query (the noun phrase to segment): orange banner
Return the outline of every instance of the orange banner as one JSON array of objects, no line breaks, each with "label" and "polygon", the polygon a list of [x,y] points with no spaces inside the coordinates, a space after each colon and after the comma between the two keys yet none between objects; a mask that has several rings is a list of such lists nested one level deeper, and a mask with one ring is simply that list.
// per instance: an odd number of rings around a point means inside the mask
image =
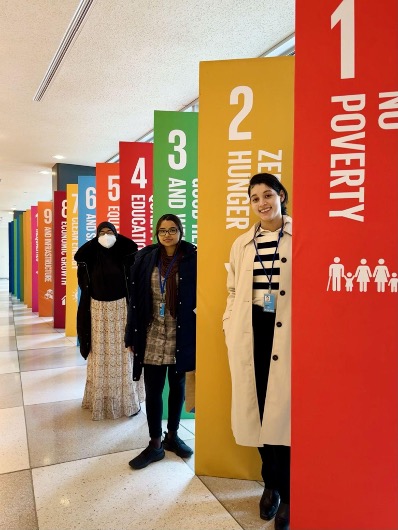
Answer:
[{"label": "orange banner", "polygon": [[53,294],[53,280],[52,237],[53,223],[52,219],[53,215],[53,210],[52,202],[48,201],[44,202],[38,202],[38,274],[39,278],[38,299],[39,316],[47,317],[52,316]]},{"label": "orange banner", "polygon": [[97,163],[96,166],[96,215],[97,225],[102,222],[107,221],[113,224],[118,232],[120,231],[120,179],[119,164]]},{"label": "orange banner", "polygon": [[78,248],[78,184],[67,184],[66,198],[67,206],[66,229],[67,233],[66,240],[66,297],[65,324],[65,336],[77,336],[76,326],[77,304],[78,293],[77,270],[77,264],[74,260],[74,255]]}]

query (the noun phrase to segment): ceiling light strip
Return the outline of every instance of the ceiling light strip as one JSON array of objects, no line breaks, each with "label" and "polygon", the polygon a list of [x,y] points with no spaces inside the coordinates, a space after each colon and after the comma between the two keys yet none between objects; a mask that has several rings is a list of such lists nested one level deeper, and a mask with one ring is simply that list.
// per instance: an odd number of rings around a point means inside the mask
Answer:
[{"label": "ceiling light strip", "polygon": [[60,66],[62,61],[71,45],[79,30],[84,22],[90,8],[95,0],[81,0],[79,5],[68,28],[58,49],[33,99],[35,101],[41,101],[51,82]]}]

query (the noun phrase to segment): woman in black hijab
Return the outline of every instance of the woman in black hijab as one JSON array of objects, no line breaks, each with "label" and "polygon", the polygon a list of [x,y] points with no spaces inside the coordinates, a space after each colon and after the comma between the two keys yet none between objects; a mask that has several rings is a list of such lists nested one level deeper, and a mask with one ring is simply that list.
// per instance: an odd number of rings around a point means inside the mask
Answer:
[{"label": "woman in black hijab", "polygon": [[129,271],[138,247],[135,242],[117,232],[115,226],[107,221],[98,224],[96,237],[79,248],[74,257],[78,264],[78,280],[81,293],[77,317],[77,330],[82,356],[87,359],[87,378],[82,406],[92,411],[92,420],[99,420],[107,418],[114,419],[124,416],[132,416],[140,412],[140,404],[145,398],[143,383],[133,382],[132,371],[132,357],[124,345],[124,335],[127,315]]}]

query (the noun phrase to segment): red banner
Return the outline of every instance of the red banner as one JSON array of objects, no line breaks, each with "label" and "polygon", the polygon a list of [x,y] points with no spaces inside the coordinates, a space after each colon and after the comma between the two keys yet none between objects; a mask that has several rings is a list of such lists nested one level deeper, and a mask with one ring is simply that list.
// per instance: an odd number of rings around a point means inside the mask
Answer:
[{"label": "red banner", "polygon": [[398,206],[398,6],[397,0],[385,0],[381,3],[349,0],[299,0],[297,4],[296,35],[294,202],[293,313],[292,434],[292,530],[376,529],[391,530],[398,528],[397,376],[398,266],[396,213]]},{"label": "red banner", "polygon": [[121,199],[120,203],[121,213],[121,233],[134,240],[137,244],[139,249],[147,245],[152,243],[153,188],[153,143],[126,142],[120,142],[119,145],[121,189]]},{"label": "red banner", "polygon": [[97,226],[102,222],[107,221],[113,224],[119,233],[120,229],[120,185],[119,164],[97,163],[96,168],[96,212]]},{"label": "red banner", "polygon": [[66,285],[66,260],[67,250],[66,246],[67,230],[67,203],[65,191],[54,191],[54,228],[53,253],[54,273],[54,292],[53,311],[54,319],[53,324],[54,328],[65,328]]}]

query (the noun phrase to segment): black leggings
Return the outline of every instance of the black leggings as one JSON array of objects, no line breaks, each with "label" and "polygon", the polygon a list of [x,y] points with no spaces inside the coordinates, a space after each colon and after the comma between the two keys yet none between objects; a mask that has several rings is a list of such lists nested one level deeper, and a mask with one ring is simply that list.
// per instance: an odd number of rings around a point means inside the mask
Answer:
[{"label": "black leggings", "polygon": [[168,402],[168,420],[167,427],[169,431],[178,431],[182,409],[185,397],[185,372],[180,373],[176,372],[175,365],[156,365],[144,364],[144,379],[146,394],[146,406],[149,434],[151,438],[160,438],[162,434],[162,426],[163,402],[162,395],[165,383],[166,371],[168,372],[168,379],[170,388]]},{"label": "black leggings", "polygon": [[[264,312],[260,306],[253,305],[252,315],[254,348],[254,361],[257,395],[260,417],[262,421],[266,397],[269,371],[273,342],[275,319],[275,313],[270,313]],[[262,477],[266,488],[278,490],[280,494],[282,503],[290,503],[290,447],[281,445],[265,445],[258,448],[262,461]]]}]

